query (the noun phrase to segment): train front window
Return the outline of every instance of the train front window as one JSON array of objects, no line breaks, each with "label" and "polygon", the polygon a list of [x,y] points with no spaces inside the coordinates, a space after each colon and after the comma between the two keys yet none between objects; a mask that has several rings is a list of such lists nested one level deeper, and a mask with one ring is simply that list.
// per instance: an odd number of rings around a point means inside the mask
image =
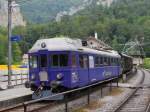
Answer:
[{"label": "train front window", "polygon": [[40,57],[40,66],[43,68],[47,67],[47,55],[45,54],[41,54]]},{"label": "train front window", "polygon": [[68,66],[68,55],[64,54],[61,54],[60,57],[60,65],[61,67],[65,67]]},{"label": "train front window", "polygon": [[68,55],[66,54],[55,54],[51,56],[52,64],[51,62],[52,67],[64,67],[68,66]]},{"label": "train front window", "polygon": [[37,61],[38,57],[36,56],[30,56],[30,64],[29,62],[30,68],[37,68]]},{"label": "train front window", "polygon": [[59,56],[57,55],[53,55],[52,58],[52,66],[55,67],[59,66]]}]

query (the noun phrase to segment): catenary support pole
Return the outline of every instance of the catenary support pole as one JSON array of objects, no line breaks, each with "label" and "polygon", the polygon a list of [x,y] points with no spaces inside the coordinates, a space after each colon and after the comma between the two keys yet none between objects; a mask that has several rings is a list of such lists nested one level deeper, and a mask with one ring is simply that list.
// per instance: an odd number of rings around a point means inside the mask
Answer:
[{"label": "catenary support pole", "polygon": [[11,68],[12,60],[12,47],[11,42],[12,28],[12,0],[8,0],[8,88],[12,86],[11,83],[11,76],[12,72]]}]

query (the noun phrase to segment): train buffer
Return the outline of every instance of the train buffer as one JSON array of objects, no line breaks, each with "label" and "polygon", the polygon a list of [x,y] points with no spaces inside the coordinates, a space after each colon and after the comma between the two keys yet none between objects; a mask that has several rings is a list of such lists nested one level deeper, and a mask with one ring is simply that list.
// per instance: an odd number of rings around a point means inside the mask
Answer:
[{"label": "train buffer", "polygon": [[137,85],[126,83],[118,83],[118,87],[115,82],[114,84],[113,82],[112,87],[128,88],[134,89],[137,88],[142,88],[142,89],[146,88],[150,88],[150,84],[141,84]]}]

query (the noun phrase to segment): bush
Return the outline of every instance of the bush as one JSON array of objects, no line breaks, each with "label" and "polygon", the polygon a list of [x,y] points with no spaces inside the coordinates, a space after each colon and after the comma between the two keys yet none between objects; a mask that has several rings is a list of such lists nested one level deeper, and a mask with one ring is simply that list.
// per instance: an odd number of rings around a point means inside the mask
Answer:
[{"label": "bush", "polygon": [[145,58],[144,61],[143,67],[147,69],[150,69],[150,58]]}]

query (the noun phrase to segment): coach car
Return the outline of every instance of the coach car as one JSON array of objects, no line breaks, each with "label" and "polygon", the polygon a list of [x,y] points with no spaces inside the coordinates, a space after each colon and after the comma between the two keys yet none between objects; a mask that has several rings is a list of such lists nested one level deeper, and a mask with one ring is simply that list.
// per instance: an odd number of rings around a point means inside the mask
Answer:
[{"label": "coach car", "polygon": [[100,51],[96,50],[86,47],[82,46],[82,42],[78,39],[74,40],[67,38],[53,38],[51,39],[44,39],[38,40],[30,50],[29,53],[29,82],[25,83],[34,91],[35,91],[40,87],[42,87],[44,91],[45,90],[56,88],[64,91],[65,90],[71,89],[79,87],[83,87],[83,86],[114,77],[118,77],[121,73],[120,59],[121,59],[120,55],[118,53],[109,51]]}]

